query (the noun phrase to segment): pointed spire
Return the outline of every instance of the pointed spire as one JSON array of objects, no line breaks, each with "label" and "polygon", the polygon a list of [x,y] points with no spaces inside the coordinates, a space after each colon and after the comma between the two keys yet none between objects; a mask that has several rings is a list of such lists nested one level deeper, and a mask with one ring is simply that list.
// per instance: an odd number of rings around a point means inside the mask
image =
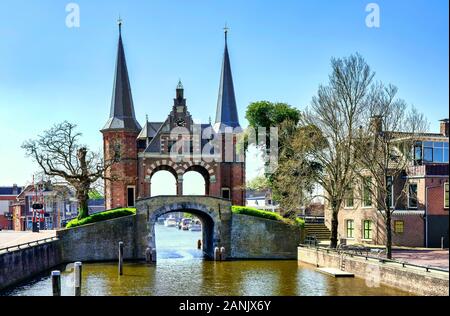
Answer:
[{"label": "pointed spire", "polygon": [[216,115],[215,127],[216,131],[223,131],[225,127],[234,127],[232,128],[240,127],[238,116],[233,83],[231,68],[227,44],[227,37],[229,29],[226,25],[224,28],[225,40],[225,46],[223,62],[220,82],[218,99]]},{"label": "pointed spire", "polygon": [[141,128],[135,117],[134,107],[125,56],[122,39],[122,21],[119,17],[118,23],[119,29],[119,36],[117,57],[113,91],[110,113],[110,117],[103,129],[103,130],[118,129],[122,129],[140,132]]}]

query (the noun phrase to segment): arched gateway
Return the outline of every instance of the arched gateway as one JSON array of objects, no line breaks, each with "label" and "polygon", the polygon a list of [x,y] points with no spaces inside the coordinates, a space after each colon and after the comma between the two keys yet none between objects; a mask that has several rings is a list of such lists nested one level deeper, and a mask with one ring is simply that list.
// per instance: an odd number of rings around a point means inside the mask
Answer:
[{"label": "arched gateway", "polygon": [[224,247],[226,252],[226,256],[230,256],[231,242],[231,203],[229,200],[215,197],[205,196],[158,196],[156,197],[141,199],[137,201],[137,217],[140,228],[138,229],[139,235],[139,257],[145,257],[145,252],[147,248],[156,249],[155,236],[155,224],[159,216],[173,212],[188,212],[198,217],[202,221],[203,244],[203,251],[205,256],[211,258],[214,256],[214,247]]},{"label": "arched gateway", "polygon": [[[167,106],[168,116],[164,121],[149,121],[147,118],[142,128],[136,118],[120,28],[113,94],[109,118],[102,130],[105,160],[116,162],[106,171],[105,190],[106,208],[133,207],[138,199],[144,199],[152,196],[151,187],[154,174],[162,170],[170,172],[176,179],[176,196],[183,196],[183,174],[194,171],[202,175],[205,185],[205,195],[229,200],[234,205],[245,205],[245,160],[244,153],[239,151],[237,146],[238,136],[242,131],[239,122],[228,50],[226,32],[224,55],[220,80],[215,123],[210,122],[202,124],[194,121],[187,107],[183,86],[180,81],[176,88],[176,94],[171,107]],[[165,106],[153,104],[149,111],[156,112],[156,108],[163,110]]]}]

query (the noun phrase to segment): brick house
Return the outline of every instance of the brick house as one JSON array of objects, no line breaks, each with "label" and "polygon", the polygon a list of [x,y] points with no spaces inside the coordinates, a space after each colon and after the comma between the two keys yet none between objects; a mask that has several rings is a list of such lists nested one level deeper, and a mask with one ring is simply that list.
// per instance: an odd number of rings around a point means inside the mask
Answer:
[{"label": "brick house", "polygon": [[[183,174],[192,171],[199,173],[204,179],[206,195],[230,199],[234,205],[245,205],[245,160],[236,151],[237,137],[242,130],[239,123],[227,43],[227,32],[225,32],[225,46],[216,112],[215,124],[196,124],[193,120],[184,97],[184,88],[180,81],[176,88],[176,94],[171,107],[167,107],[169,114],[163,122],[151,122],[147,119],[142,128],[136,119],[133,101],[122,39],[121,23],[119,23],[119,39],[113,93],[109,119],[102,129],[105,160],[118,160],[106,173],[105,188],[105,197],[106,209],[121,207],[134,206],[137,198],[152,197],[151,186],[152,177],[161,170],[170,172],[175,179],[177,195],[183,195]],[[226,150],[203,152],[204,147],[213,140]],[[109,180],[114,176],[116,180]]]},{"label": "brick house", "polygon": [[[420,135],[418,140],[414,146],[414,160],[409,163],[404,177],[392,181],[391,196],[392,206],[395,198],[401,195],[400,201],[392,215],[392,241],[394,246],[431,247],[441,247],[441,243],[448,248],[449,207],[449,120],[445,119],[440,122],[440,133],[424,133]],[[386,239],[383,215],[375,208],[370,194],[365,194],[365,184],[360,181],[353,185],[352,195],[345,199],[343,208],[339,211],[338,220],[338,239],[347,239],[347,243],[385,244]],[[331,210],[326,207],[325,216],[325,223],[331,229]],[[366,174],[364,178],[370,179],[370,175]],[[402,189],[406,189],[406,196]]]},{"label": "brick house", "polygon": [[[66,183],[57,183],[45,182],[37,184],[44,187],[42,194],[44,202],[44,217],[45,229],[57,229],[62,227],[62,225],[67,219],[75,217],[77,214],[78,203],[74,197],[74,192]],[[28,185],[20,194],[15,197],[14,203],[12,203],[13,225],[13,229],[17,231],[24,231],[32,229],[32,222],[33,212],[32,208],[33,200],[36,194],[33,185]]]},{"label": "brick house", "polygon": [[18,194],[22,192],[22,187],[18,187],[15,183],[13,186],[0,187],[0,229],[9,230],[13,229],[12,217],[13,211],[12,206],[15,201]]}]

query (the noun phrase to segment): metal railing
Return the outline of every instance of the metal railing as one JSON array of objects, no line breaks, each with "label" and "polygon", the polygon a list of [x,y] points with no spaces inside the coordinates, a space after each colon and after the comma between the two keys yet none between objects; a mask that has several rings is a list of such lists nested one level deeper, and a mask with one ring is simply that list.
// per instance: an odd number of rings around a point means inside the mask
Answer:
[{"label": "metal railing", "polygon": [[[333,252],[339,254],[344,254],[353,257],[364,258],[366,261],[371,260],[379,262],[383,264],[390,263],[400,265],[404,268],[408,267],[412,267],[420,269],[424,269],[427,272],[435,271],[440,272],[449,273],[448,269],[441,268],[428,265],[422,265],[411,263],[404,261],[400,261],[392,259],[383,258],[378,256],[376,257],[368,255],[369,252],[372,251],[372,248],[366,247],[363,249],[358,247],[358,249],[333,249],[325,247],[322,247],[316,244],[315,249],[325,251],[328,253]],[[307,243],[305,238],[305,244],[301,246],[306,246],[310,247],[314,245],[314,243]],[[362,251],[366,251],[366,255],[362,255]],[[377,254],[379,255],[382,253],[380,252]]]},{"label": "metal railing", "polygon": [[305,223],[318,224],[324,224],[325,222],[325,220],[323,216],[315,216],[299,215],[298,217],[306,221],[305,222]]},{"label": "metal railing", "polygon": [[[5,252],[5,253],[9,253],[10,252],[19,250],[31,247],[36,246],[47,243],[51,241],[54,241],[59,239],[58,237],[54,236],[52,237],[48,237],[43,239],[37,240],[32,241],[20,244],[8,246],[6,247],[0,248],[0,252],[6,251]],[[16,250],[11,250],[11,249],[15,249]]]}]

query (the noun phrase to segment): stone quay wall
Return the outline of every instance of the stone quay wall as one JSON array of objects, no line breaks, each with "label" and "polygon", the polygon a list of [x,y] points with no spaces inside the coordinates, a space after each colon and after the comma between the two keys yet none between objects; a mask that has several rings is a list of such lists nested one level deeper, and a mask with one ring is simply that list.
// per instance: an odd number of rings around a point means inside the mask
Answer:
[{"label": "stone quay wall", "polygon": [[232,214],[231,244],[231,259],[296,259],[297,255],[297,248],[301,240],[301,230],[299,226],[289,225],[285,223],[241,214]]},{"label": "stone quay wall", "polygon": [[135,243],[136,231],[136,216],[131,215],[123,217],[72,228],[57,231],[57,236],[60,240],[62,261],[63,263],[79,261],[86,262],[113,261],[118,260],[119,244],[121,240],[124,244],[124,260],[132,260],[137,257],[136,242]]},{"label": "stone quay wall", "polygon": [[336,251],[316,248],[312,248],[300,246],[298,249],[298,261],[308,263],[320,267],[341,268],[341,264],[344,260],[345,271],[352,273],[357,277],[366,279],[371,286],[376,286],[377,282],[384,285],[393,287],[416,295],[433,296],[449,296],[449,273],[431,271],[429,272],[417,268],[399,265],[394,263],[383,263],[378,260],[367,260],[363,257],[338,254]]},{"label": "stone quay wall", "polygon": [[61,249],[59,240],[55,240],[53,241],[37,245],[0,254],[0,291],[8,287],[38,275],[43,272],[61,264]]}]

